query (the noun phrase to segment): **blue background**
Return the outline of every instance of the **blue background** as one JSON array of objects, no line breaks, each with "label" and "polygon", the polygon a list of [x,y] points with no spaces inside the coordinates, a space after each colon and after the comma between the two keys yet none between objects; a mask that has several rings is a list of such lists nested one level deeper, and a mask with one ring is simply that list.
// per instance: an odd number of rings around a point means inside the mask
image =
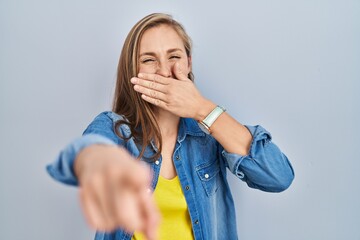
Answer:
[{"label": "blue background", "polygon": [[268,1],[203,1],[158,0],[110,1],[0,0],[0,213],[0,225],[1,239],[92,239],[93,231],[87,227],[79,205],[77,189],[53,182],[45,171],[45,167],[69,141],[81,135],[86,126],[99,112],[110,109],[116,74],[117,63],[125,36],[138,20],[151,12],[165,12],[171,14],[184,25],[194,42],[193,66],[197,85],[204,96],[227,108],[228,112],[244,124],[261,124],[272,133],[274,142],[287,154],[295,170],[296,178],[289,190],[279,194],[270,194],[251,189],[229,174],[229,179],[236,204],[239,237],[243,240],[274,239],[279,240],[360,239],[360,148],[359,143],[360,123],[360,0]]}]

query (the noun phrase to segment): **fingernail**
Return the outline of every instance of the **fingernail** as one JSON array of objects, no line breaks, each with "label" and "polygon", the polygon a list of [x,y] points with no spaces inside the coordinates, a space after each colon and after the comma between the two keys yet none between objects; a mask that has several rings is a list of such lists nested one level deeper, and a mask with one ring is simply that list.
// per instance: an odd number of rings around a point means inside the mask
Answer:
[{"label": "fingernail", "polygon": [[131,82],[134,83],[138,82],[137,81],[137,79],[135,78],[131,78]]},{"label": "fingernail", "polygon": [[143,78],[143,74],[141,73],[139,73],[138,76],[139,78]]}]

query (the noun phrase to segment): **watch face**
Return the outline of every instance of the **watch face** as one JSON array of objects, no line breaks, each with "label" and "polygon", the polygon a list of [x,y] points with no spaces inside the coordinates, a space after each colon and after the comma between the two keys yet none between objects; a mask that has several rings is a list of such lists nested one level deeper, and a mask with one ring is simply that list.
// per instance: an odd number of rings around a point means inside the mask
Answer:
[{"label": "watch face", "polygon": [[202,131],[206,133],[206,134],[210,134],[209,130],[202,122],[198,122],[198,124]]}]

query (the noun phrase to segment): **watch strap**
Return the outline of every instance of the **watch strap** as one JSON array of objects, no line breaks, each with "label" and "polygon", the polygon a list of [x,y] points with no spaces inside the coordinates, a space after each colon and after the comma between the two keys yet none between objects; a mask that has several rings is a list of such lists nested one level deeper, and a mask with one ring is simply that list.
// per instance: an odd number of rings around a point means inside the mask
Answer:
[{"label": "watch strap", "polygon": [[218,105],[212,110],[202,122],[209,128],[210,128],[215,121],[222,113],[226,111],[226,109]]}]

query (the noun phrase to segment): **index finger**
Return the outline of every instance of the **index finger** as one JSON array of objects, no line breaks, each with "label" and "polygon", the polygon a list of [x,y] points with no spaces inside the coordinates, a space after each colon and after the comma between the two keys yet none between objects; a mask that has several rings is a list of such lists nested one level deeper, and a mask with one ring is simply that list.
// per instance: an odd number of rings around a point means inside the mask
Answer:
[{"label": "index finger", "polygon": [[162,76],[157,74],[145,73],[139,73],[138,76],[140,78],[147,80],[153,81],[161,84],[168,85],[170,82],[169,78],[166,78]]},{"label": "index finger", "polygon": [[143,228],[140,230],[144,233],[148,240],[154,240],[158,239],[157,234],[158,236],[158,227],[160,223],[161,219],[161,215],[156,205],[155,200],[151,194],[152,193],[145,192],[143,191],[140,195],[140,200],[142,208],[143,220],[144,220],[143,224]]}]

